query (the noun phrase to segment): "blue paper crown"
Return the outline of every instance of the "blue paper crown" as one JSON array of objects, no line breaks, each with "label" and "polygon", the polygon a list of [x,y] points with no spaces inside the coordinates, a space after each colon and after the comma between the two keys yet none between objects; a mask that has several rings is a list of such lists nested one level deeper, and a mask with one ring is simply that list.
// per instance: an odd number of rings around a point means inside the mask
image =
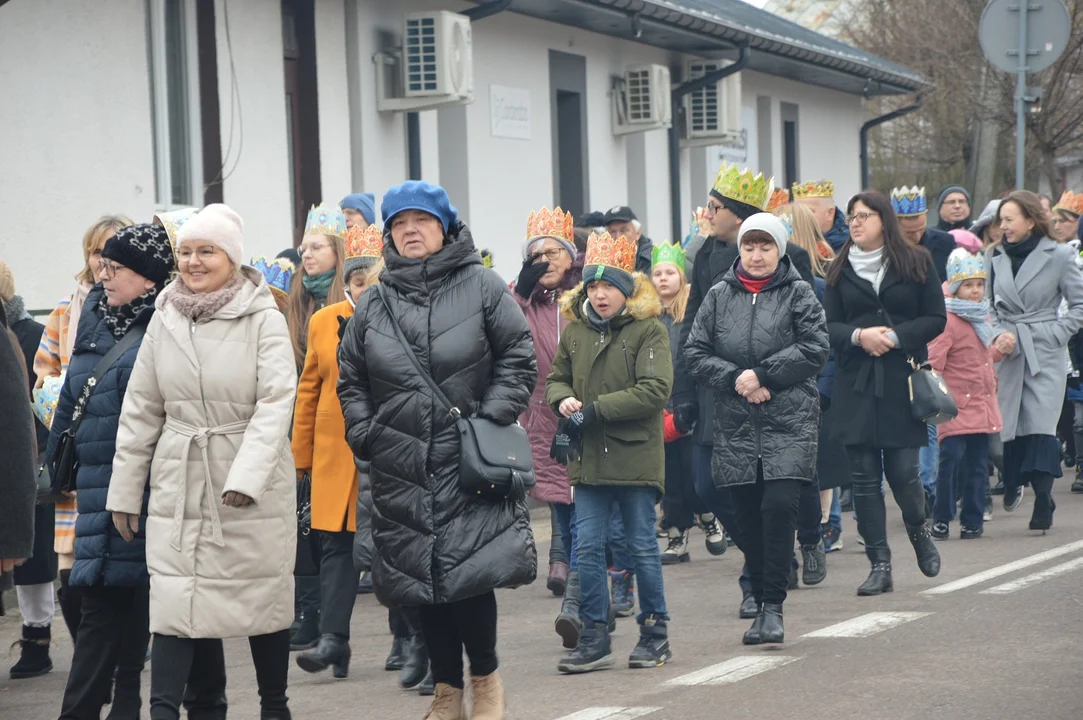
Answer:
[{"label": "blue paper crown", "polygon": [[250,265],[263,275],[271,289],[283,294],[288,295],[295,268],[289,261],[283,258],[271,259],[264,257],[252,258]]},{"label": "blue paper crown", "polygon": [[345,240],[347,232],[346,222],[343,212],[339,206],[327,203],[312,206],[308,214],[304,234],[323,235],[340,238]]},{"label": "blue paper crown", "polygon": [[904,187],[892,189],[890,200],[896,215],[900,217],[911,217],[927,213],[928,209],[924,187]]}]

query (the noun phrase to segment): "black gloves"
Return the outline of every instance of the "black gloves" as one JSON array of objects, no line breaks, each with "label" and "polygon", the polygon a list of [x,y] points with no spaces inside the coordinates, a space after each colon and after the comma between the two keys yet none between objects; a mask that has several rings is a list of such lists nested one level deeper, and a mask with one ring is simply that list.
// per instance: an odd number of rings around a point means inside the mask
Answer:
[{"label": "black gloves", "polygon": [[337,316],[339,326],[338,331],[338,337],[341,343],[343,338],[350,318],[345,317],[341,316]]},{"label": "black gloves", "polygon": [[694,403],[684,403],[673,409],[673,417],[674,427],[682,434],[687,435],[693,430],[697,417],[696,409]]},{"label": "black gloves", "polygon": [[525,299],[529,299],[540,278],[549,270],[549,263],[545,261],[535,263],[533,255],[524,262],[516,282],[515,291],[519,296]]},{"label": "black gloves", "polygon": [[584,429],[594,424],[597,418],[597,414],[594,404],[592,404],[559,421],[557,432],[551,446],[551,458],[566,466],[572,458],[581,457],[582,451],[582,436]]},{"label": "black gloves", "polygon": [[567,419],[562,419],[558,425],[558,429],[555,435],[551,446],[550,457],[564,466],[567,467],[569,463],[576,455],[572,447],[570,437],[566,431]]}]

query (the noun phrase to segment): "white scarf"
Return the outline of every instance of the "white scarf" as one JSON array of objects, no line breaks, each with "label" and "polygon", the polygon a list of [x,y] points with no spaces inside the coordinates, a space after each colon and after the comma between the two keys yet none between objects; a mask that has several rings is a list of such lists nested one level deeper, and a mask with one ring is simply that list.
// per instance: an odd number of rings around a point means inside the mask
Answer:
[{"label": "white scarf", "polygon": [[887,264],[883,256],[884,246],[872,251],[863,251],[856,244],[851,246],[848,252],[848,259],[851,266],[857,275],[872,284],[875,292],[879,293],[880,287],[886,272]]}]

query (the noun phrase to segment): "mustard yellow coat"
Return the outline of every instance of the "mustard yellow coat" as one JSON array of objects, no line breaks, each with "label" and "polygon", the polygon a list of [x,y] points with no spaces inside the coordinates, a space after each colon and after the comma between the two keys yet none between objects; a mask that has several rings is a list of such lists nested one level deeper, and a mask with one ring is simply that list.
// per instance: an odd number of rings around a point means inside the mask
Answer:
[{"label": "mustard yellow coat", "polygon": [[311,469],[312,489],[311,494],[312,528],[331,532],[356,531],[356,507],[358,495],[358,473],[352,452],[345,438],[345,422],[336,389],[339,375],[337,359],[339,316],[350,318],[354,311],[347,300],[320,309],[311,317],[305,363],[298,386],[292,440],[292,449],[297,469]]}]

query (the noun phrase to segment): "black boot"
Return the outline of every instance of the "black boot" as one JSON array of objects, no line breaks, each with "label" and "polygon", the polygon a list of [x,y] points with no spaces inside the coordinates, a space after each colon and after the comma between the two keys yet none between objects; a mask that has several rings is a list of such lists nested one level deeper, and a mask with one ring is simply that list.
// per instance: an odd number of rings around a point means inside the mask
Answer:
[{"label": "black boot", "polygon": [[1079,458],[1077,462],[1074,481],[1071,486],[1071,492],[1078,494],[1083,493],[1083,458]]},{"label": "black boot", "polygon": [[322,672],[329,666],[333,667],[333,678],[346,678],[348,674],[348,669],[351,656],[350,646],[347,640],[334,634],[322,634],[314,651],[303,653],[297,657],[297,664],[303,670],[310,673]]},{"label": "black boot", "polygon": [[429,668],[429,659],[426,646],[422,636],[418,634],[407,638],[404,644],[404,660],[399,679],[400,685],[405,689],[414,689],[424,680]]},{"label": "black boot", "polygon": [[752,625],[743,635],[742,642],[745,645],[756,645],[761,644],[762,632],[764,617],[761,607],[757,605],[756,615]]},{"label": "black boot", "polygon": [[579,617],[580,599],[580,578],[577,570],[573,570],[568,573],[565,590],[560,612],[555,622],[555,631],[562,637],[564,649],[573,649],[577,646],[582,629],[582,623]]},{"label": "black boot", "polygon": [[320,580],[319,576],[295,576],[296,588],[296,614],[295,619],[289,630],[290,651],[308,650],[315,647],[320,640],[319,625],[319,612]]},{"label": "black boot", "polygon": [[629,668],[638,669],[660,667],[673,658],[668,641],[667,626],[667,621],[650,616],[646,618],[640,630],[640,638],[629,658]]},{"label": "black boot", "polygon": [[51,630],[50,626],[42,627],[30,627],[24,625],[22,629],[22,638],[17,642],[21,647],[20,659],[10,669],[10,678],[15,679],[22,679],[36,677],[49,673],[53,668],[49,653],[49,648],[51,641]]},{"label": "black boot", "polygon": [[431,667],[428,672],[417,689],[420,696],[431,696],[435,695],[435,685]]},{"label": "black boot", "polygon": [[1031,486],[1035,494],[1034,507],[1029,525],[1030,529],[1044,532],[1050,529],[1053,523],[1053,515],[1055,508],[1055,503],[1052,497],[1053,478],[1045,473],[1031,477]]},{"label": "black boot", "polygon": [[761,612],[762,619],[760,633],[760,642],[763,644],[779,644],[784,642],[783,607],[782,603],[764,603]]},{"label": "black boot", "polygon": [[758,617],[759,611],[759,606],[755,598],[751,593],[746,593],[743,597],[739,610],[739,619],[750,619]]},{"label": "black boot", "polygon": [[405,658],[403,651],[404,647],[405,637],[394,636],[391,650],[385,661],[385,671],[398,671],[402,668]]},{"label": "black boot", "polygon": [[612,654],[608,629],[606,623],[585,623],[579,644],[571,654],[560,661],[558,665],[558,671],[565,673],[582,673],[611,668],[616,663]]},{"label": "black boot", "polygon": [[926,577],[935,577],[940,573],[941,565],[941,559],[927,524],[923,523],[918,526],[907,525],[907,532],[916,554],[919,568]]},{"label": "black boot", "polygon": [[866,581],[859,587],[857,592],[858,596],[872,596],[893,591],[893,583],[891,571],[891,564],[887,561],[873,562],[870,574]]}]

